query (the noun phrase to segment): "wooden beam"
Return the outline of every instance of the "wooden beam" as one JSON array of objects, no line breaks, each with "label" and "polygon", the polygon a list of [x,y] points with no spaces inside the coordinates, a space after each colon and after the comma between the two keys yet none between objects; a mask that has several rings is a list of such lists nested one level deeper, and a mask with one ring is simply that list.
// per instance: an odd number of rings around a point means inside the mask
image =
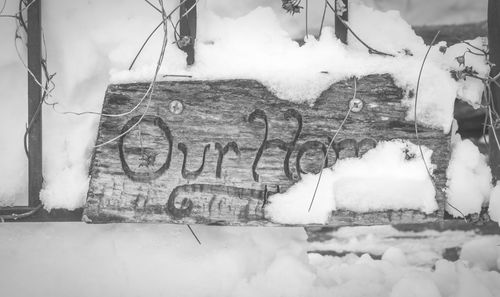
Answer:
[{"label": "wooden beam", "polygon": [[28,0],[28,20],[27,24],[28,28],[27,37],[28,41],[27,45],[28,49],[28,67],[31,74],[28,72],[28,116],[29,122],[34,118],[30,131],[29,136],[29,206],[35,206],[40,203],[39,196],[43,181],[42,176],[42,115],[40,103],[42,99],[42,90],[40,84],[42,80],[42,51],[41,16],[41,0]]},{"label": "wooden beam", "polygon": [[[74,222],[81,221],[82,219],[83,208],[79,208],[74,210],[58,209],[53,209],[49,211],[35,207],[19,206],[21,207],[6,207],[0,208],[0,217],[4,218],[5,221],[10,222]],[[25,214],[31,213],[31,214],[27,215]]]},{"label": "wooden beam", "polygon": [[[490,76],[494,77],[500,73],[500,0],[489,0],[488,5],[488,33],[489,55],[490,61],[493,65],[490,72]],[[500,180],[500,152],[495,135],[500,139],[500,128],[497,123],[494,122],[492,127],[489,132],[490,154],[490,166],[495,180]],[[491,83],[492,97],[491,108],[498,113],[500,110],[500,88],[495,83]],[[500,119],[493,119],[497,121]]]},{"label": "wooden beam", "polygon": [[[180,8],[180,27],[181,49],[187,53],[187,60],[186,58],[187,65],[193,65],[195,61],[195,51],[194,47],[196,38],[197,18],[196,0],[180,0],[182,4]],[[187,42],[181,42],[184,38]]]},{"label": "wooden beam", "polygon": [[[335,34],[338,39],[345,44],[347,44],[348,34],[348,30],[346,26],[340,21],[338,17],[342,18],[344,21],[348,21],[348,10],[349,6],[348,4],[348,0],[335,0],[336,9],[339,14],[339,15],[335,17]],[[341,7],[345,7],[345,10],[341,11],[338,9]]]}]

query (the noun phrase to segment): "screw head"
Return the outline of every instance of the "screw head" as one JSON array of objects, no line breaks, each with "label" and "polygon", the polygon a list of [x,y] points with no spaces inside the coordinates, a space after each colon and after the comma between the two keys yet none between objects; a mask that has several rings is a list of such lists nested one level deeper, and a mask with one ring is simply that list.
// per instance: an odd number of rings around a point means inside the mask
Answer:
[{"label": "screw head", "polygon": [[360,112],[363,108],[364,107],[364,103],[361,99],[355,98],[349,101],[349,107],[351,111],[357,113],[355,112]]},{"label": "screw head", "polygon": [[174,100],[170,102],[169,107],[170,112],[174,114],[178,115],[182,113],[184,109],[184,106],[182,102],[178,100]]}]

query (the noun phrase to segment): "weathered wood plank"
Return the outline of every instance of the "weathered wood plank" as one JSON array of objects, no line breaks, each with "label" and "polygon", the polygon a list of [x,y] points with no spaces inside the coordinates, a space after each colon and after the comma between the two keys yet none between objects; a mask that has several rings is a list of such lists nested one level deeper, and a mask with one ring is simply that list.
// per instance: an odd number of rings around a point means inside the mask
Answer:
[{"label": "weathered wood plank", "polygon": [[[275,225],[268,221],[263,207],[269,195],[278,191],[284,191],[300,179],[300,172],[318,172],[322,166],[323,151],[348,110],[348,104],[353,95],[353,79],[335,83],[319,97],[314,104],[288,102],[277,98],[258,82],[247,80],[162,82],[156,86],[147,115],[136,129],[113,144],[96,148],[91,167],[91,179],[85,215],[86,220],[96,223],[109,222],[157,222],[235,225]],[[389,75],[373,75],[357,80],[357,94],[364,102],[363,110],[350,116],[328,156],[328,166],[333,165],[337,159],[360,156],[380,140],[401,139],[415,140],[413,124],[405,120],[407,109],[401,102],[403,91],[397,88]],[[449,139],[440,131],[422,127],[419,132],[422,144],[434,150],[433,163],[438,165],[435,173],[440,211],[428,216],[415,210],[366,213],[355,213],[343,210],[332,213],[328,225],[343,225],[429,222],[443,218],[445,173],[450,154]],[[109,85],[103,108],[103,113],[118,113],[129,110],[136,105],[147,89],[147,84]],[[126,131],[135,124],[146,107],[144,103],[137,113],[128,117],[102,117],[97,142],[101,143]]]}]

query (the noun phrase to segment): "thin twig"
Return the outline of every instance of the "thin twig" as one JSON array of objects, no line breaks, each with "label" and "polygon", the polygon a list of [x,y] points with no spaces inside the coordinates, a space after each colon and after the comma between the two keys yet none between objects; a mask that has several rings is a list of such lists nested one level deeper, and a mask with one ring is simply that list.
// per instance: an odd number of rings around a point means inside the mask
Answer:
[{"label": "thin twig", "polygon": [[469,43],[471,42],[466,41],[456,38],[454,39],[458,41],[461,43],[463,43],[477,50],[482,52],[486,57],[487,55],[488,57],[489,53],[488,51],[473,45],[473,44]]},{"label": "thin twig", "polygon": [[394,57],[394,55],[393,54],[389,54],[375,49],[370,46],[359,37],[351,28],[348,23],[344,20],[337,14],[337,10],[330,4],[328,0],[325,0],[327,4],[334,13],[337,19],[339,19],[342,23],[354,37],[368,49],[369,53],[374,54],[375,54]]},{"label": "thin twig", "polygon": [[27,212],[19,214],[16,214],[14,213],[10,215],[4,215],[0,216],[0,222],[3,223],[6,221],[14,221],[28,217],[32,216],[42,208],[42,204],[40,203],[38,206],[31,210]]},{"label": "thin twig", "polygon": [[144,0],[144,1],[156,10],[161,14],[163,12],[148,0]]},{"label": "thin twig", "polygon": [[196,240],[199,244],[199,245],[203,244],[201,242],[194,231],[193,230],[189,224],[187,224],[187,226]]},{"label": "thin twig", "polygon": [[321,37],[322,32],[324,24],[327,8],[327,4],[326,0],[325,1],[325,3],[322,16],[320,27],[319,33],[319,37]]},{"label": "thin twig", "polygon": [[[353,106],[349,106],[349,109],[339,127],[335,133],[328,146],[322,161],[321,169],[319,173],[318,181],[317,181],[309,207],[308,212],[310,212],[316,196],[322,176],[324,165],[325,162],[329,152],[338,134],[346,122],[352,110]],[[352,100],[356,98],[357,91],[357,88],[356,77],[354,77],[354,92]]]},{"label": "thin twig", "polygon": [[160,28],[163,23],[163,21],[159,23],[152,32],[151,32],[143,43],[139,50],[135,56],[128,69],[130,71],[134,65],[137,59],[140,55],[142,52],[144,48],[156,31]]},{"label": "thin twig", "polygon": [[8,0],[4,0],[3,3],[2,8],[0,10],[0,16],[2,14],[5,9],[7,1]]},{"label": "thin twig", "polygon": [[[102,143],[94,146],[96,148],[104,146],[113,142],[126,135],[136,127],[143,120],[147,113],[149,109],[152,100],[152,96],[158,76],[159,71],[161,67],[165,53],[167,44],[168,43],[167,28],[166,21],[165,23],[166,14],[164,9],[163,0],[159,0],[162,8],[162,12],[163,20],[162,24],[164,25],[164,33],[161,51],[157,63],[153,78],[144,96],[140,101],[141,104],[145,97],[148,98],[146,106],[144,111],[138,121],[131,126],[130,128],[109,140]],[[129,110],[126,114],[131,112]]]},{"label": "thin twig", "polygon": [[[418,97],[421,78],[426,61],[429,53],[436,40],[440,33],[439,30],[435,35],[428,48],[425,55],[420,68],[417,83],[415,95],[414,114],[414,124],[415,132],[417,143],[421,157],[423,163],[426,169],[426,171],[433,185],[434,189],[436,189],[434,178],[429,168],[424,155],[418,130],[417,106],[418,102]],[[446,201],[447,204],[461,214],[467,224],[468,222],[465,215],[457,208],[450,203],[451,202]]]}]

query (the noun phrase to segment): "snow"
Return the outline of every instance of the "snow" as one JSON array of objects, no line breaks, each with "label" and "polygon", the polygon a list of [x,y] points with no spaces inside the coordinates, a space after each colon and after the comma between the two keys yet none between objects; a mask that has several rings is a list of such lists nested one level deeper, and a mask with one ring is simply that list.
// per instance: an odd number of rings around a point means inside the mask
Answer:
[{"label": "snow", "polygon": [[[266,216],[273,221],[288,224],[300,223],[307,224],[324,224],[328,219],[332,211],[337,209],[335,200],[334,189],[332,182],[334,179],[334,172],[328,168],[323,170],[322,176],[315,196],[313,194],[319,179],[319,175],[307,174],[302,176],[302,180],[296,183],[289,189],[286,192],[270,196],[269,203],[265,208]],[[309,212],[309,208],[313,195],[314,197],[314,204]]]},{"label": "snow", "polygon": [[[281,25],[277,13],[268,7],[259,7],[247,14],[235,19],[220,17],[210,12],[200,11],[199,22],[206,25],[201,26],[197,36],[196,55],[197,62],[192,67],[186,67],[180,51],[174,44],[167,48],[166,62],[161,74],[175,74],[190,75],[193,79],[210,80],[238,78],[255,79],[262,83],[279,98],[297,102],[312,102],[333,83],[354,76],[360,77],[371,74],[389,73],[394,77],[396,84],[405,90],[415,90],[420,66],[427,47],[421,38],[416,36],[411,27],[395,11],[383,12],[375,11],[353,1],[352,5],[353,17],[350,22],[360,36],[374,47],[397,56],[393,58],[369,54],[367,50],[350,38],[347,47],[334,37],[333,29],[329,27],[324,29],[321,38],[317,40],[311,36],[305,37],[305,46],[299,46]],[[449,131],[453,115],[453,107],[459,85],[449,76],[449,70],[430,60],[422,79],[417,114],[419,121],[426,125],[442,129],[445,133]],[[154,65],[142,64],[132,71],[112,69],[111,82],[118,83],[151,80],[151,75]],[[414,98],[408,98],[405,102],[409,108],[407,119],[413,120]],[[435,45],[433,59],[440,60],[446,58],[438,51],[439,47]],[[406,56],[403,49],[409,49],[415,56]]]},{"label": "snow", "polygon": [[[307,242],[303,228],[253,228],[192,226],[203,243],[199,246],[185,226],[145,224],[89,225],[81,223],[1,224],[0,237],[4,239],[0,248],[0,286],[5,296],[152,296],[302,296],[463,296],[467,293],[478,292],[472,296],[500,296],[500,272],[461,261],[452,262],[442,259],[441,250],[436,250],[436,258],[428,262],[419,261],[414,252],[418,249],[429,249],[440,245],[461,247],[477,254],[487,248],[495,248],[500,241],[500,235],[488,237],[489,241],[479,245],[467,245],[484,237],[471,232],[449,231],[401,232],[388,226],[353,228],[343,228],[328,235],[341,237],[329,242]],[[325,250],[333,242],[342,243],[343,238],[372,237],[372,249],[379,249],[384,256],[377,261],[368,254],[357,255],[353,253],[337,257],[305,253],[322,245]],[[400,262],[401,253],[405,254],[408,263]]]},{"label": "snow", "polygon": [[497,266],[497,261],[500,257],[500,246],[497,237],[485,237],[472,240],[464,244],[460,255],[460,259],[468,262],[472,267],[476,267],[485,270],[500,270],[500,267]]},{"label": "snow", "polygon": [[390,297],[441,297],[441,295],[438,288],[434,282],[424,276],[421,276],[417,274],[416,277],[409,277],[399,280],[393,288],[391,292]]},{"label": "snow", "polygon": [[[315,200],[310,212],[308,210],[319,175],[308,174],[285,193],[271,195],[270,200],[270,205],[266,206],[266,214],[274,221],[284,223],[326,223],[331,212],[338,209],[344,209],[358,212],[381,211],[391,209],[416,209],[427,213],[431,213],[438,209],[435,197],[435,190],[419,151],[418,146],[408,141],[394,140],[379,143],[376,148],[369,151],[359,159],[353,158],[340,160],[331,168],[324,169]],[[422,148],[424,159],[431,173],[435,167],[431,162],[432,151],[424,146]]]},{"label": "snow", "polygon": [[[446,58],[442,60],[448,69],[457,71],[462,70],[466,67],[471,67],[477,72],[477,76],[483,78],[487,78],[490,69],[486,62],[486,58],[477,48],[484,50],[487,50],[487,39],[484,37],[475,38],[477,39],[464,41],[468,43],[458,43],[447,48],[445,55]],[[459,87],[457,95],[457,98],[467,102],[475,108],[479,108],[482,102],[482,96],[484,89],[484,85],[481,80],[469,77],[468,78],[459,80]],[[460,65],[456,58],[464,55],[465,62],[464,65]],[[473,54],[468,51],[470,51],[476,54]]]},{"label": "snow", "polygon": [[482,206],[488,202],[489,197],[492,187],[491,183],[492,179],[491,171],[486,161],[486,157],[480,153],[476,145],[467,139],[463,140],[459,136],[452,145],[452,153],[450,163],[447,172],[447,187],[446,191],[449,204],[453,206],[447,205],[446,210],[455,217],[476,213],[480,213]]},{"label": "snow", "polygon": [[396,247],[390,247],[383,254],[381,259],[385,261],[389,262],[393,264],[403,266],[407,265],[407,260],[405,255],[403,251],[400,249]]},{"label": "snow", "polygon": [[[426,49],[424,45],[423,39],[415,34],[409,23],[402,19],[399,11],[393,10],[386,11],[386,12],[362,5],[350,6],[349,17],[349,22],[353,31],[362,38],[362,40],[373,48],[386,53],[395,53],[407,49],[414,53],[424,54]],[[367,49],[349,33],[348,41],[349,47],[368,52]]]},{"label": "snow", "polygon": [[394,209],[417,209],[427,213],[431,213],[438,209],[435,199],[436,193],[425,164],[429,167],[429,172],[433,172],[435,165],[431,163],[432,150],[422,146],[423,157],[417,146],[409,141],[394,140],[379,143],[376,148],[368,152],[360,159],[352,159],[341,161],[336,165],[335,170],[338,178],[335,182],[335,195],[339,209],[346,209],[361,212]]}]

